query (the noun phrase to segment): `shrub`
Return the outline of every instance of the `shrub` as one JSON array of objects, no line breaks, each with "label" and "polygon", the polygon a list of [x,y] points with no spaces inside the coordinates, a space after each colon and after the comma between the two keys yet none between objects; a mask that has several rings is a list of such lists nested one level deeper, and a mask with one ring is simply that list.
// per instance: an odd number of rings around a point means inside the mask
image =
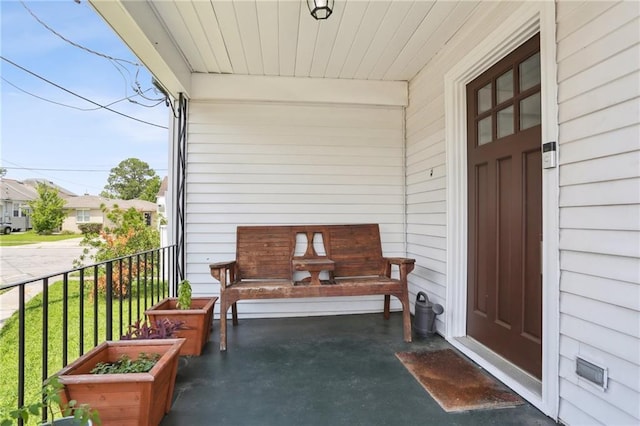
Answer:
[{"label": "shrub", "polygon": [[[88,256],[97,263],[119,258],[158,248],[160,244],[160,238],[158,230],[146,224],[143,213],[138,211],[134,207],[124,211],[116,206],[110,211],[103,205],[101,210],[106,213],[107,221],[114,226],[104,226],[99,234],[91,233],[85,234],[81,244],[95,249],[94,254]],[[136,279],[140,275],[151,273],[153,262],[148,262],[143,257],[139,261],[118,263],[114,264],[112,276],[112,295],[117,296],[124,296],[128,294],[131,281]],[[102,270],[98,280],[98,288],[101,294],[105,294],[107,287],[107,277]],[[81,266],[89,253],[89,248],[85,248],[79,260],[74,261],[75,266]]]},{"label": "shrub", "polygon": [[79,230],[81,231],[83,235],[92,235],[90,234],[96,235],[100,234],[103,225],[100,223],[83,223],[78,225]]}]

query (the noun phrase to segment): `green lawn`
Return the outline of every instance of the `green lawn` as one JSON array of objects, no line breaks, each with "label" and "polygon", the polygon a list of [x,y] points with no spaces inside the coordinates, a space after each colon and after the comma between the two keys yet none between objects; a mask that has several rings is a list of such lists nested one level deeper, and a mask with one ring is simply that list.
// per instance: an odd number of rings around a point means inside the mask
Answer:
[{"label": "green lawn", "polygon": [[24,232],[14,233],[6,235],[0,233],[0,246],[10,246],[32,244],[44,242],[50,242],[82,237],[80,234],[63,234],[39,235],[32,230]]},{"label": "green lawn", "polygon": [[[43,305],[43,296],[39,294],[27,303],[26,309],[25,332],[26,347],[25,354],[25,402],[29,404],[38,400],[42,379]],[[18,363],[18,317],[16,313],[8,320],[0,331],[0,409],[14,409],[17,404],[16,385],[18,381],[17,367]],[[94,347],[94,303],[87,294],[84,298],[84,313],[80,313],[80,281],[69,281],[68,290],[68,364],[77,358],[80,352],[79,331],[80,318],[84,318],[84,352]],[[49,286],[48,321],[48,349],[49,357],[47,369],[47,377],[63,367],[62,351],[63,329],[63,285],[61,281]],[[98,342],[105,341],[105,303],[102,297],[98,302]],[[132,303],[132,320],[136,321],[138,308],[142,316],[146,307],[152,306],[158,298],[157,294],[153,301],[149,296],[146,301],[142,300],[139,307],[134,297]],[[114,299],[113,318],[113,340],[118,340],[120,336],[120,309],[118,301]],[[122,306],[124,323],[123,332],[127,331],[126,326],[129,322],[129,304],[126,299]]]}]

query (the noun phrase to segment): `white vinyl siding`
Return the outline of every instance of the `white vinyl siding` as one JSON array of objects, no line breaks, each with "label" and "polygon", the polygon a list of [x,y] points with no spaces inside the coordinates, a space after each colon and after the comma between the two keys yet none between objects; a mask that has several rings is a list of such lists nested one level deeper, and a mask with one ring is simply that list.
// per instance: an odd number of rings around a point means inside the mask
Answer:
[{"label": "white vinyl siding", "polygon": [[[391,107],[293,103],[274,103],[211,101],[191,101],[189,114],[187,168],[187,225],[186,229],[187,273],[196,293],[219,294],[218,282],[209,275],[209,263],[235,258],[235,233],[237,225],[339,223],[380,223],[384,254],[389,255],[404,255],[404,164],[403,107]],[[381,311],[382,297],[361,298],[258,301],[241,302],[240,316],[288,316]]]},{"label": "white vinyl siding", "polygon": [[[556,2],[559,121],[559,164],[560,283],[560,317],[549,317],[545,321],[560,321],[560,390],[559,419],[566,424],[638,424],[640,420],[640,245],[640,35],[640,2],[593,2]],[[406,114],[407,164],[407,255],[417,259],[416,271],[410,276],[410,292],[426,290],[434,301],[444,304],[449,282],[447,277],[446,170],[444,75],[513,12],[517,4],[503,2],[498,6],[488,4],[478,7],[467,23],[434,59],[409,84],[409,103]],[[578,354],[609,369],[609,388],[604,392],[575,376],[575,361]],[[443,315],[438,317],[438,329],[444,332]],[[559,380],[553,376],[542,380]]]},{"label": "white vinyl siding", "polygon": [[[517,3],[479,4],[462,29],[447,44],[444,48],[409,84],[409,105],[406,112],[407,142],[407,226],[408,256],[416,258],[416,269],[410,276],[410,293],[413,298],[418,291],[426,291],[432,301],[445,305],[447,280],[446,247],[446,165],[444,75],[521,5]],[[445,314],[437,317],[437,328],[444,333]]]},{"label": "white vinyl siding", "polygon": [[[560,130],[559,147],[560,181],[560,356],[560,420],[568,424],[640,424],[640,98],[640,2],[593,2],[557,3],[559,111]],[[577,355],[608,368],[609,386],[604,392],[574,374]]]}]

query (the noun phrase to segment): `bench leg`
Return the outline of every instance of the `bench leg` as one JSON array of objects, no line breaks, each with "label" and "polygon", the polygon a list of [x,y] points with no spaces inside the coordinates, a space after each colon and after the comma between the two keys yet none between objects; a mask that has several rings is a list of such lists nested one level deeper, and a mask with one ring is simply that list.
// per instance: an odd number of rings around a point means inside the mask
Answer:
[{"label": "bench leg", "polygon": [[385,295],[384,298],[384,317],[387,321],[390,317],[390,295]]},{"label": "bench leg", "polygon": [[406,293],[400,300],[402,304],[403,308],[403,325],[404,341],[408,343],[412,342],[412,330],[411,325],[410,306],[408,296]]},{"label": "bench leg", "polygon": [[234,326],[237,326],[238,324],[237,305],[237,303],[233,303],[231,306],[232,314],[232,321]]},{"label": "bench leg", "polygon": [[227,341],[227,335],[226,337],[227,329],[227,312],[228,308],[225,302],[221,303],[220,320],[220,351],[226,351]]}]

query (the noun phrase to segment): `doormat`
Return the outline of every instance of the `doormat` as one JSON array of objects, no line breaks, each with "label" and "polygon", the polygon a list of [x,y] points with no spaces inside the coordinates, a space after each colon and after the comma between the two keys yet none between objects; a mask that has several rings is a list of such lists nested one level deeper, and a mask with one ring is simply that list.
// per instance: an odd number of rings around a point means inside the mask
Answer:
[{"label": "doormat", "polygon": [[469,361],[464,359],[450,349],[443,350],[418,352],[398,352],[396,356],[425,389],[439,404],[447,412],[453,412],[482,409],[503,408],[524,404],[522,399],[497,381],[483,372]]}]

